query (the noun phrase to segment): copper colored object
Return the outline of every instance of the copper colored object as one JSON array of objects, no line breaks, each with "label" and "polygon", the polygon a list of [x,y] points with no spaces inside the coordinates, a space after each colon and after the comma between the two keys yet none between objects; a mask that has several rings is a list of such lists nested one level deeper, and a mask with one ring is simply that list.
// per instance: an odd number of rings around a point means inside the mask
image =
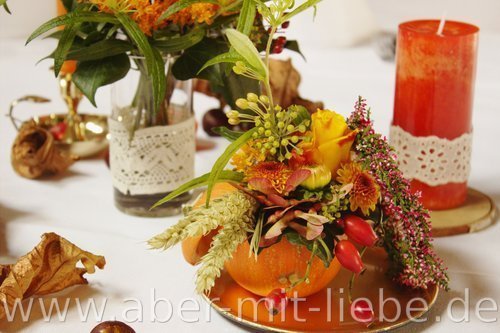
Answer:
[{"label": "copper colored object", "polygon": [[14,111],[19,104],[24,102],[37,103],[47,103],[51,100],[40,96],[28,95],[15,100],[11,104],[8,116],[9,116],[15,128],[19,131],[21,124],[32,121],[38,126],[48,131],[58,124],[65,123],[66,127],[63,137],[54,142],[57,147],[81,158],[85,158],[95,155],[105,149],[108,145],[107,136],[108,132],[107,117],[105,116],[89,114],[78,114],[76,109],[81,97],[70,97],[74,88],[69,87],[69,82],[65,79],[60,79],[61,94],[67,103],[68,107],[68,113],[60,114],[53,113],[40,116],[35,116],[27,121],[22,121],[15,117]]}]

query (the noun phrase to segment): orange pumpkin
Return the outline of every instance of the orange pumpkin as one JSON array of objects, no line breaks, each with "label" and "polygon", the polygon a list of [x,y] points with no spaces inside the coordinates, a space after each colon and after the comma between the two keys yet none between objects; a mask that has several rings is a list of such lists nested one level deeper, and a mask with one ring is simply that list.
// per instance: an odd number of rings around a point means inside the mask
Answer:
[{"label": "orange pumpkin", "polygon": [[[254,256],[249,256],[249,242],[242,243],[233,255],[232,259],[225,263],[225,269],[237,283],[254,294],[265,296],[274,289],[289,287],[289,278],[302,278],[306,271],[307,262],[310,258],[310,252],[304,247],[291,244],[284,236],[281,241],[261,251],[256,260]],[[334,258],[327,269],[321,260],[315,257],[313,261],[309,275],[309,283],[304,282],[299,284],[288,293],[293,296],[295,291],[298,297],[305,297],[315,293],[326,287],[334,279],[341,267],[340,263]],[[199,262],[200,258],[208,251],[212,237],[217,230],[207,235],[186,239],[182,245],[183,253],[186,260],[193,265]],[[216,184],[211,198],[216,198],[236,189],[228,184]],[[205,203],[205,195],[204,194],[195,205],[195,207]]]}]

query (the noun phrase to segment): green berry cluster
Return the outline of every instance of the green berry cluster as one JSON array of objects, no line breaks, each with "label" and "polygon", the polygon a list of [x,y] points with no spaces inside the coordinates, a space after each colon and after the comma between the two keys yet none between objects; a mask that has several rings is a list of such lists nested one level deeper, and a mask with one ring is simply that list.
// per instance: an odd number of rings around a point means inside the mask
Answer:
[{"label": "green berry cluster", "polygon": [[347,211],[349,208],[349,198],[341,187],[341,185],[331,185],[331,195],[328,202],[322,206],[320,213],[321,215],[326,217],[332,221],[338,220],[341,216],[341,212]]},{"label": "green berry cluster", "polygon": [[277,156],[278,161],[283,161],[292,157],[292,152],[302,153],[301,149],[297,146],[302,142],[311,140],[308,136],[303,135],[308,129],[310,125],[310,119],[306,119],[299,121],[299,106],[292,106],[287,109],[283,109],[279,106],[275,106],[271,111],[271,105],[268,97],[264,95],[258,96],[254,93],[250,93],[244,98],[240,98],[236,100],[236,104],[240,109],[251,112],[248,114],[242,113],[236,110],[233,110],[227,113],[230,125],[236,125],[242,122],[253,122],[257,130],[252,136],[256,141],[256,148],[260,149],[263,154]]}]

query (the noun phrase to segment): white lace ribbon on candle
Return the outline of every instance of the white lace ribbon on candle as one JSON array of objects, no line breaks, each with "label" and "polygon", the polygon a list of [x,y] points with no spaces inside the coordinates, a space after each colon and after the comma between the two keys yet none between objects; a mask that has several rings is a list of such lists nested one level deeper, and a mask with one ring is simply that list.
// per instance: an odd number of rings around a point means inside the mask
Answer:
[{"label": "white lace ribbon on candle", "polygon": [[434,136],[417,137],[407,132],[398,126],[391,126],[390,133],[390,143],[395,149],[398,156],[399,168],[407,178],[418,180],[431,186],[443,185],[451,182],[456,183],[466,182],[470,173],[470,165],[472,145],[472,133],[466,133],[452,140],[445,139]]},{"label": "white lace ribbon on candle", "polygon": [[131,142],[130,140],[129,131],[122,123],[112,119],[108,119],[110,138],[110,167],[112,175],[113,186],[124,194],[129,193],[133,195],[145,195],[170,192],[194,177],[195,131],[194,117],[177,124],[168,126],[157,126],[137,130]]}]

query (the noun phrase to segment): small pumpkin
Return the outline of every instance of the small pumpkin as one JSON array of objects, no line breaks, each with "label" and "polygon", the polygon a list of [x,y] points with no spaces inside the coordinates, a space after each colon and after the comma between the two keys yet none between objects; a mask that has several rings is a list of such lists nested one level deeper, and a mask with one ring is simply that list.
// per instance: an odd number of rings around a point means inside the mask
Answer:
[{"label": "small pumpkin", "polygon": [[[284,236],[281,241],[261,251],[256,260],[254,256],[249,256],[249,242],[243,242],[234,254],[232,259],[225,263],[225,269],[239,285],[253,293],[261,296],[265,296],[274,289],[288,287],[291,280],[302,277],[306,271],[307,262],[310,258],[310,252],[304,247],[291,244]],[[321,260],[314,257],[309,276],[309,283],[302,282],[287,293],[293,297],[295,292],[298,297],[306,297],[323,289],[334,279],[342,265],[334,258],[327,269]],[[189,238],[183,241],[182,248],[185,259],[191,264],[196,265],[202,256],[207,253],[213,236],[216,230],[204,236]],[[236,189],[229,184],[224,183],[216,185],[212,194],[212,198],[217,198]],[[195,203],[195,207],[205,203],[205,194]]]}]

